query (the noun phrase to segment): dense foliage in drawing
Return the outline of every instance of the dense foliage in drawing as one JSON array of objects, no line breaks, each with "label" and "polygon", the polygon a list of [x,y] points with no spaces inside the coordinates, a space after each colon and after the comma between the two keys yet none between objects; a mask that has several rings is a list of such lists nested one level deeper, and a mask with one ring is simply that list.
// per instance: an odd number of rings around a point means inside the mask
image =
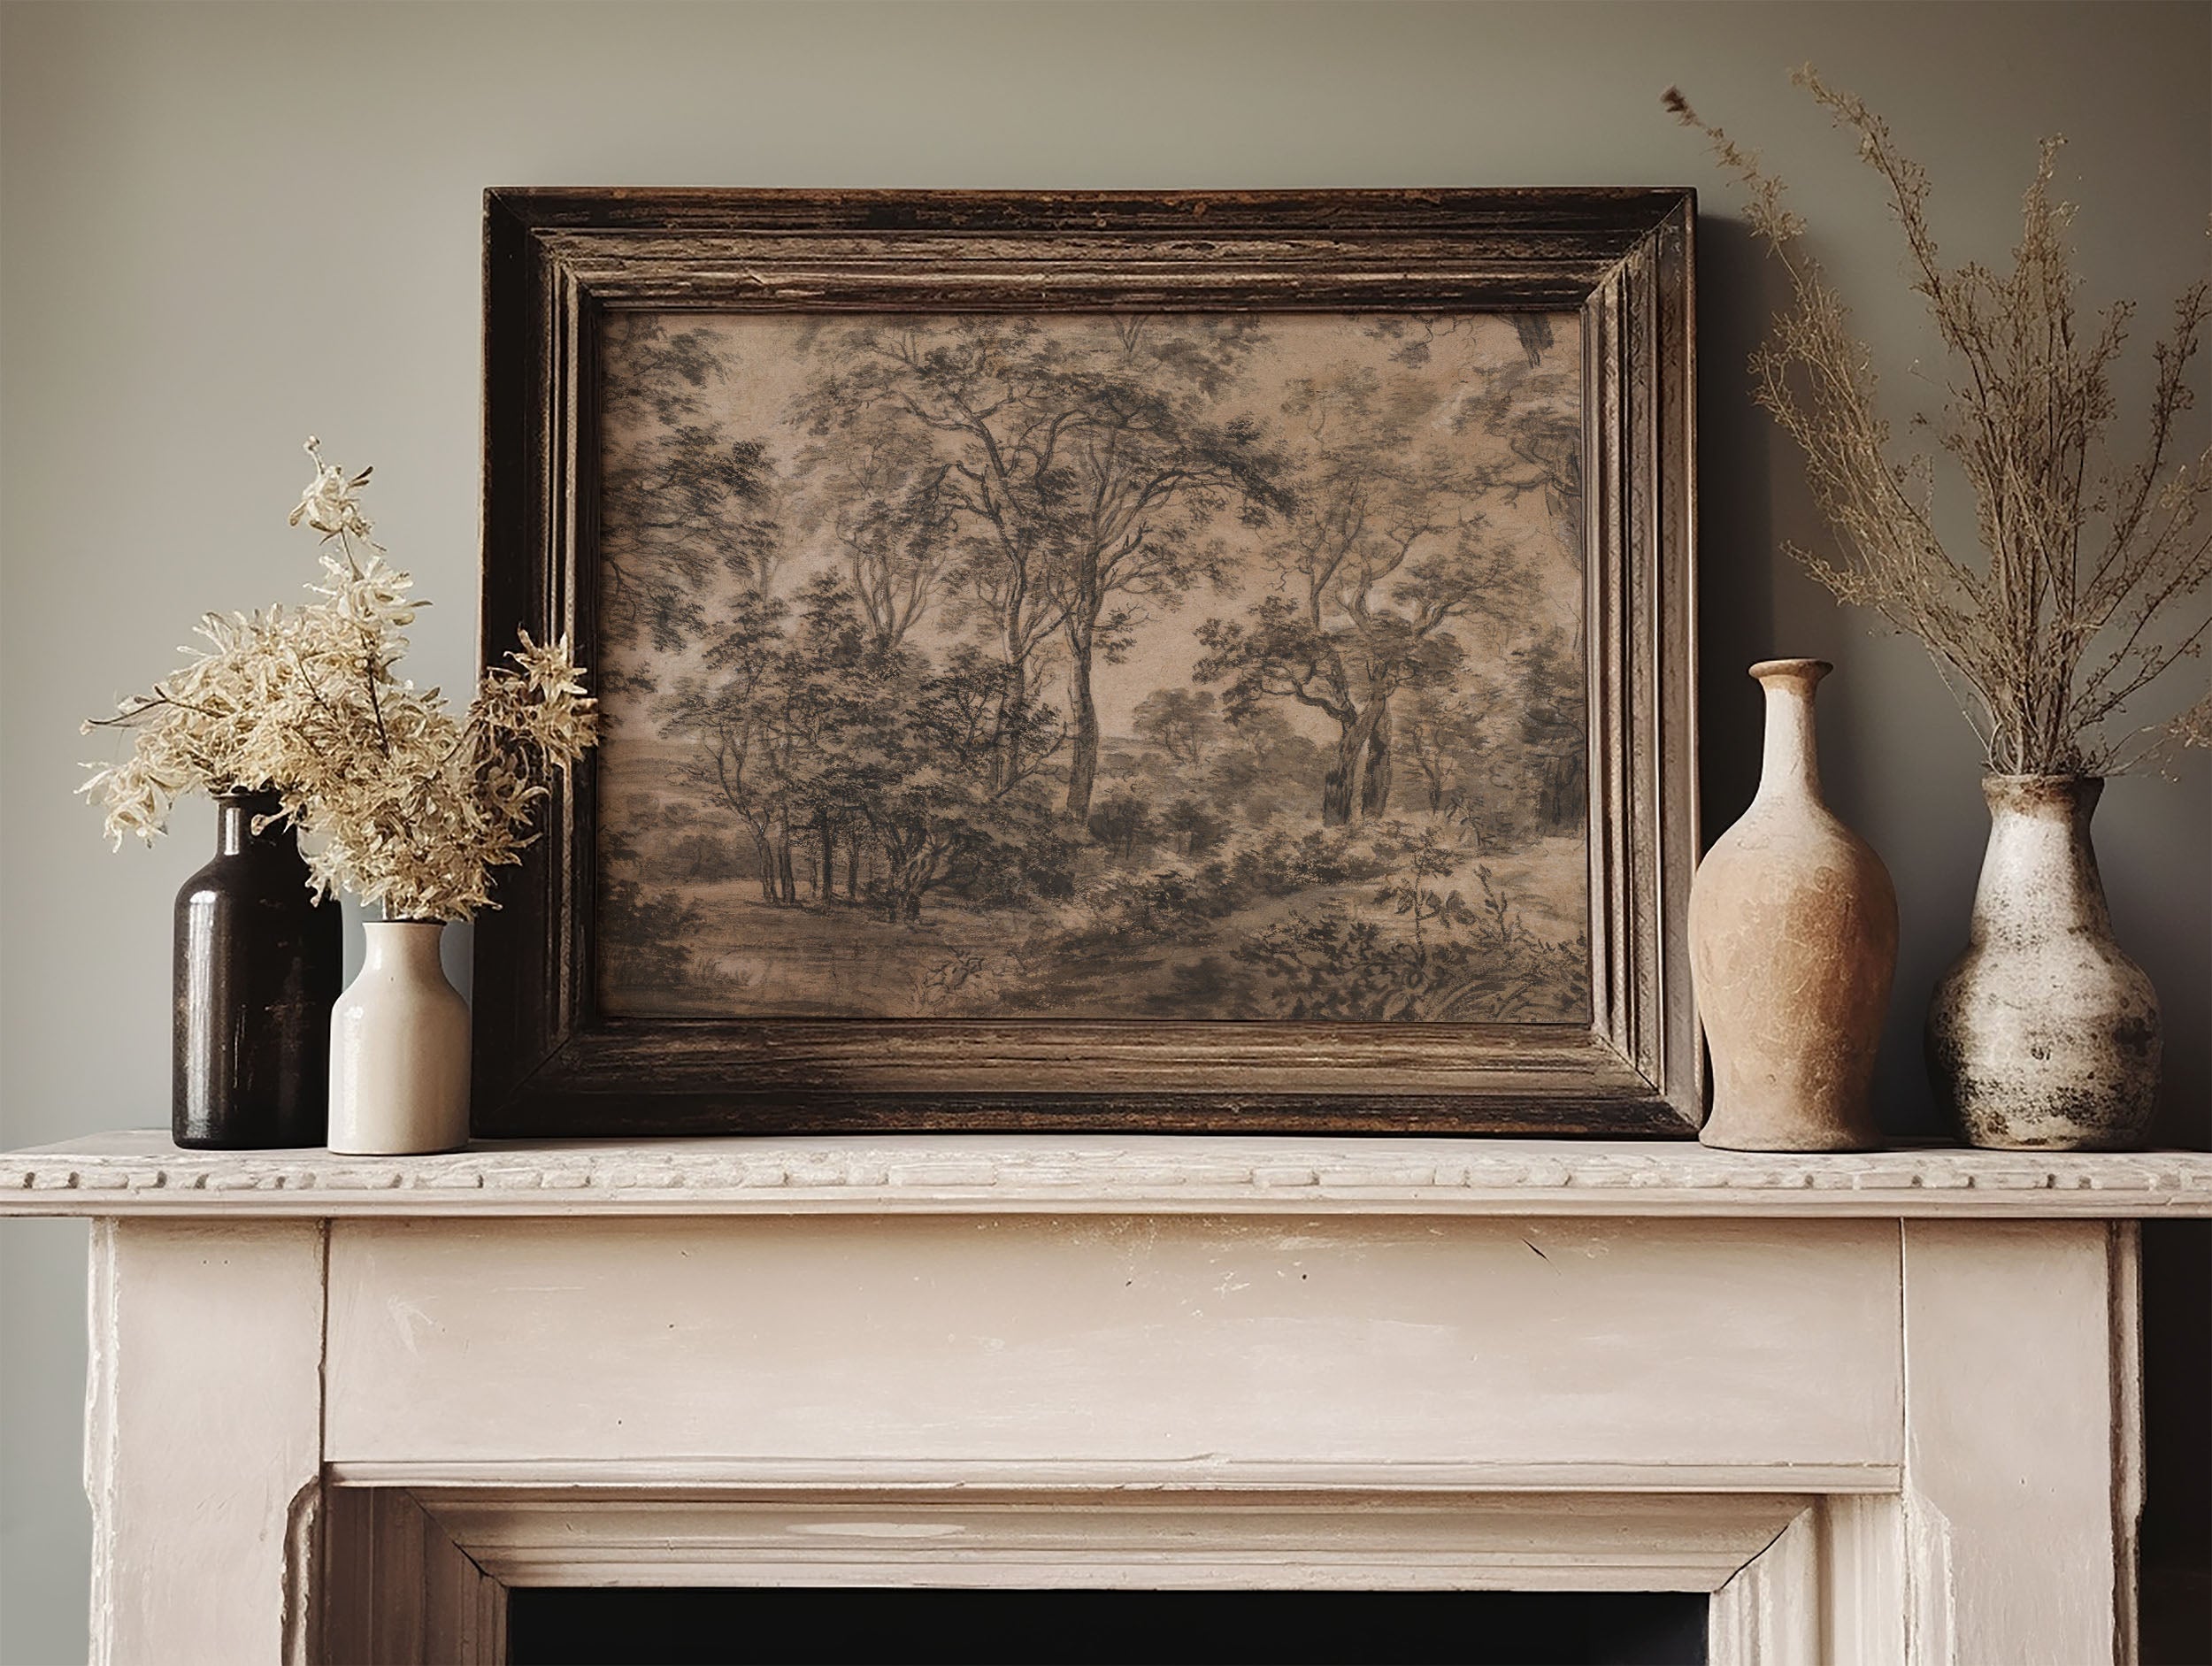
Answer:
[{"label": "dense foliage in drawing", "polygon": [[603,366],[600,640],[607,732],[600,774],[602,1001],[610,1011],[660,1016],[997,1016],[1531,1022],[1586,1015],[1586,753],[1582,649],[1580,340],[1572,317],[1534,314],[1376,319],[1338,315],[813,317],[630,313],[611,321]]}]

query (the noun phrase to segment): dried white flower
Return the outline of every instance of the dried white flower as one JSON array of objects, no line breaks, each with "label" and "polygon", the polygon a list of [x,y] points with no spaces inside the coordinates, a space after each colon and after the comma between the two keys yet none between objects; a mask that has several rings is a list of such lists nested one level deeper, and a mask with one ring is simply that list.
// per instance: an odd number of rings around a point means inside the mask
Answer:
[{"label": "dried white flower", "polygon": [[359,493],[372,477],[373,469],[365,469],[349,480],[340,469],[322,459],[319,439],[311,435],[303,448],[315,460],[318,474],[288,518],[288,524],[296,526],[304,521],[311,528],[330,537],[347,536],[368,544],[371,524],[362,516],[358,505]]},{"label": "dried white flower", "polygon": [[518,861],[550,772],[567,770],[595,740],[596,713],[566,638],[541,646],[522,633],[519,648],[487,672],[465,715],[456,718],[439,692],[393,676],[415,613],[410,575],[386,563],[359,503],[370,471],[348,478],[308,441],[318,473],[288,519],[323,534],[322,582],[308,587],[316,600],[291,610],[206,617],[199,629],[211,648],[145,694],[125,699],[113,716],[84,726],[128,727],[135,736],[130,757],[96,771],[81,789],[104,804],[111,843],[161,833],[176,799],[192,791],[276,790],[283,818],[299,826],[317,894],[342,887],[395,918],[458,919],[490,905],[489,871]]}]

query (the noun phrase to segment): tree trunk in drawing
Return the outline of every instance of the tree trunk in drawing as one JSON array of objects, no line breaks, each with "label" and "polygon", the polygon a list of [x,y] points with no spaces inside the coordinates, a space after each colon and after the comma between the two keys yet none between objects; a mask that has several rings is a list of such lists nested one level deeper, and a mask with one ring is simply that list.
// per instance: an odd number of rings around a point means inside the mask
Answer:
[{"label": "tree trunk in drawing", "polygon": [[1386,815],[1392,784],[1392,722],[1387,695],[1378,698],[1373,708],[1374,723],[1368,740],[1364,771],[1361,787],[1360,802],[1363,818],[1376,818]]},{"label": "tree trunk in drawing", "polygon": [[1380,715],[1386,708],[1377,701],[1343,731],[1324,779],[1322,817],[1324,826],[1342,826],[1367,815],[1365,779],[1371,741]]},{"label": "tree trunk in drawing", "polygon": [[1069,632],[1071,659],[1069,680],[1071,727],[1071,746],[1065,806],[1068,816],[1078,823],[1087,819],[1094,787],[1100,742],[1100,728],[1092,680],[1093,636],[1087,632]]}]

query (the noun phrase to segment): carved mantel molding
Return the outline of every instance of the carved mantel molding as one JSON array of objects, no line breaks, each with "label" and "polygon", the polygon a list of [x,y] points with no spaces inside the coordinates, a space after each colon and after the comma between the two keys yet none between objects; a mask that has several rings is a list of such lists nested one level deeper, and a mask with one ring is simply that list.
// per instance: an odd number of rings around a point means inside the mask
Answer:
[{"label": "carved mantel molding", "polygon": [[1933,1666],[2039,1658],[2133,1666],[2134,1535],[2141,1499],[2137,1217],[2212,1214],[2212,1155],[2015,1155],[1927,1148],[1842,1156],[1728,1154],[1683,1144],[1502,1140],[916,1134],[492,1143],[433,1158],[179,1152],[161,1132],[134,1131],[0,1156],[0,1213],[93,1216],[87,1477],[94,1510],[94,1656],[106,1666],[191,1660],[500,1661],[509,1584],[1044,1583],[1709,1591],[1711,1658],[1724,1666]]},{"label": "carved mantel molding", "polygon": [[1515,1216],[2051,1219],[2212,1217],[2212,1152],[2020,1153],[1923,1148],[1849,1155],[1731,1153],[1686,1143],[1517,1140],[941,1134],[480,1142],[458,1153],[417,1158],[344,1157],[319,1150],[237,1153],[180,1151],[159,1132],[136,1129],[0,1155],[0,1215],[255,1218],[265,1217],[1033,1214]]}]

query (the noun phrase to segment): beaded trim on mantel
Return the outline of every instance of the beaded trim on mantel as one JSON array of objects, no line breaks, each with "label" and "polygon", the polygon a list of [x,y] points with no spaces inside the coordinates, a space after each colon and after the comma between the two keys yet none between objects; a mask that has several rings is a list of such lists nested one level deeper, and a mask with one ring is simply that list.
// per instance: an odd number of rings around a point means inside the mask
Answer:
[{"label": "beaded trim on mantel", "polygon": [[182,1152],[158,1132],[132,1131],[0,1155],[0,1215],[252,1217],[657,1215],[824,1213],[1018,1213],[1973,1217],[2212,1217],[2212,1153],[2042,1154],[1923,1148],[1846,1155],[1716,1152],[1691,1143],[1378,1138],[1355,1141],[1224,1137],[1019,1137],[937,1135],[482,1143],[458,1153],[413,1158],[346,1157],[322,1152]]}]

